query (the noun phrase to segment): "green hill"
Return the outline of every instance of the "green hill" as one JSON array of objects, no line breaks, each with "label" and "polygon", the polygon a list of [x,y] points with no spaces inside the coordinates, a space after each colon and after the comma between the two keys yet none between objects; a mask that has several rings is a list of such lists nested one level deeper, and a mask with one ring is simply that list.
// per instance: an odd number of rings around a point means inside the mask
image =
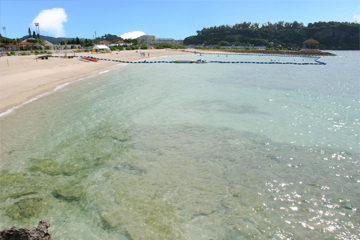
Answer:
[{"label": "green hill", "polygon": [[261,46],[263,45],[267,46],[271,45],[275,46],[282,45],[291,48],[302,47],[304,41],[312,37],[320,42],[319,49],[338,50],[360,50],[359,39],[359,34],[360,24],[356,23],[338,22],[321,22],[309,23],[307,27],[296,21],[291,23],[282,21],[277,23],[272,23],[268,22],[259,26],[259,23],[244,22],[240,24],[236,24],[231,26],[227,25],[222,25],[218,27],[203,28],[202,30],[197,31],[197,35],[191,36],[184,39],[184,45],[199,45],[203,44],[208,45],[218,45],[227,46],[232,45],[239,46],[250,45]]}]

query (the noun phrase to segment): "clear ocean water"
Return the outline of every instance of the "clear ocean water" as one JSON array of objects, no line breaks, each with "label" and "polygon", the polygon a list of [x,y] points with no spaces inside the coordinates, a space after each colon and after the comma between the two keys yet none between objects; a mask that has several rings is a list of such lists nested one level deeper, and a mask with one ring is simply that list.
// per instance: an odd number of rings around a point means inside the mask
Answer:
[{"label": "clear ocean water", "polygon": [[[0,228],[37,226],[41,218],[52,224],[49,230],[54,239],[117,239],[121,240],[154,239],[191,239],[195,240],[246,239],[360,239],[360,185],[359,126],[360,120],[359,51],[336,51],[337,56],[320,58],[328,65],[316,66],[240,64],[135,64],[122,65],[88,78],[80,80],[25,105],[0,119],[1,128],[0,197]],[[252,61],[313,62],[314,59],[301,57],[189,55],[176,57],[164,57],[157,60],[198,59],[229,61]]]}]

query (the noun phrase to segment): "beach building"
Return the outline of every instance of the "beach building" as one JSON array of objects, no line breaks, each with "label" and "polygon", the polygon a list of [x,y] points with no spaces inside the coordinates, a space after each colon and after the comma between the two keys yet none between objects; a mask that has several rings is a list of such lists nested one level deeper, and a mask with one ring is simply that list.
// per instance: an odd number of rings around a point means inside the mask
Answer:
[{"label": "beach building", "polygon": [[183,40],[174,40],[174,44],[179,45],[183,45]]},{"label": "beach building", "polygon": [[67,45],[56,44],[55,46],[54,44],[52,50],[63,50],[70,49],[81,48],[83,47],[79,44],[65,44]]},{"label": "beach building", "polygon": [[172,38],[157,38],[153,35],[143,35],[137,38],[140,44],[155,45],[155,44],[166,43],[182,45],[183,44],[183,40],[176,40]]},{"label": "beach building", "polygon": [[303,49],[302,47],[301,51],[320,51],[318,47],[319,42],[314,39],[311,36],[311,38],[303,42]]},{"label": "beach building", "polygon": [[97,43],[98,44],[108,46],[111,44],[112,44],[112,42],[104,40]]},{"label": "beach building", "polygon": [[139,44],[154,45],[155,41],[155,36],[153,35],[143,35],[137,38],[139,43]]},{"label": "beach building", "polygon": [[155,38],[154,44],[155,42],[155,44],[166,43],[175,44],[175,40],[172,38]]},{"label": "beach building", "polygon": [[128,43],[122,40],[118,40],[120,41],[117,41],[109,45],[110,46],[121,46],[126,45],[130,45],[133,43]]},{"label": "beach building", "polygon": [[54,50],[54,45],[48,41],[46,40],[42,40],[44,44],[40,44],[37,42],[33,42],[37,39],[32,38],[28,38],[19,43],[10,43],[6,45],[2,46],[5,50],[15,51],[19,51],[23,50],[28,51],[26,50],[42,49]]},{"label": "beach building", "polygon": [[15,51],[28,50],[32,50],[36,47],[40,48],[39,47],[41,46],[37,43],[38,44],[31,42],[22,42],[18,43],[10,43],[4,46],[5,50]]},{"label": "beach building", "polygon": [[46,40],[43,40],[45,45],[44,44],[45,49],[50,50],[54,50],[54,44],[53,44],[50,42]]}]

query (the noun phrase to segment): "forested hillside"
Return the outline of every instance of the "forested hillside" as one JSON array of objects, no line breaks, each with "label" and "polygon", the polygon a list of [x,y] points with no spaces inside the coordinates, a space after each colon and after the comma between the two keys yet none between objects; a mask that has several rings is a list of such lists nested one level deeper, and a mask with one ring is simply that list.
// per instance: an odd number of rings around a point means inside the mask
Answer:
[{"label": "forested hillside", "polygon": [[320,42],[319,49],[338,50],[359,50],[359,34],[360,24],[356,23],[338,22],[320,22],[310,23],[306,26],[296,21],[290,22],[280,21],[276,23],[268,22],[259,26],[258,23],[245,22],[233,25],[222,25],[218,27],[203,28],[202,30],[197,31],[197,35],[188,37],[184,39],[184,44],[188,45],[192,44],[197,45],[201,44],[210,45],[216,45],[227,46],[232,45],[239,46],[250,45],[261,46],[263,45],[267,46],[272,45],[276,46],[281,45],[291,48],[302,47],[302,43],[311,37]]}]

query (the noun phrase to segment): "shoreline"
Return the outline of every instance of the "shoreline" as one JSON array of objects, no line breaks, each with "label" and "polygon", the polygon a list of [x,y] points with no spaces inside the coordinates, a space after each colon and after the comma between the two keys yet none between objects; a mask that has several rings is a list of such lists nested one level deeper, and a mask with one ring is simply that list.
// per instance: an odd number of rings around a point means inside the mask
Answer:
[{"label": "shoreline", "polygon": [[[0,63],[1,71],[0,75],[1,79],[0,84],[0,118],[21,107],[26,104],[55,91],[60,87],[61,88],[76,81],[85,79],[95,75],[105,70],[110,70],[116,66],[128,64],[110,61],[88,62],[81,61],[77,58],[66,58],[52,57],[47,60],[36,59],[37,56],[29,55],[31,56],[22,56],[0,57]],[[92,55],[102,58],[126,61],[136,61],[149,59],[166,56],[189,55],[192,53],[179,51],[155,50],[129,50],[127,51],[115,52],[98,54],[94,53],[67,53],[67,56],[77,56]],[[141,59],[140,52],[146,52],[146,57]],[[64,54],[53,54],[53,56],[64,56]]]},{"label": "shoreline", "polygon": [[307,56],[321,56],[319,57],[328,56],[335,56],[337,55],[328,52],[316,51],[303,51],[283,50],[276,51],[274,50],[250,50],[222,49],[194,49],[195,52],[199,52],[203,51],[215,53],[227,53],[250,54],[279,55],[286,55]]},{"label": "shoreline", "polygon": [[[26,104],[55,91],[71,83],[94,76],[105,70],[110,70],[117,66],[127,64],[113,61],[107,61],[101,60],[95,63],[81,61],[77,58],[63,58],[65,53],[55,54],[47,60],[43,60],[37,59],[38,56],[31,55],[29,56],[18,56],[0,57],[0,64],[1,70],[0,75],[1,79],[0,84],[0,117],[5,116]],[[211,53],[239,53],[262,54],[272,54],[267,51],[238,51],[198,49],[175,50],[169,49],[165,49],[155,50],[131,50],[107,53],[98,53],[88,52],[72,53],[66,52],[67,56],[91,56],[113,60],[130,61],[152,60],[161,57],[185,55],[190,55],[202,53],[206,54]],[[142,58],[139,52],[146,52],[146,57]],[[279,51],[273,51],[280,55],[289,55],[294,53],[281,54]],[[301,56],[300,52],[297,53]]]}]

